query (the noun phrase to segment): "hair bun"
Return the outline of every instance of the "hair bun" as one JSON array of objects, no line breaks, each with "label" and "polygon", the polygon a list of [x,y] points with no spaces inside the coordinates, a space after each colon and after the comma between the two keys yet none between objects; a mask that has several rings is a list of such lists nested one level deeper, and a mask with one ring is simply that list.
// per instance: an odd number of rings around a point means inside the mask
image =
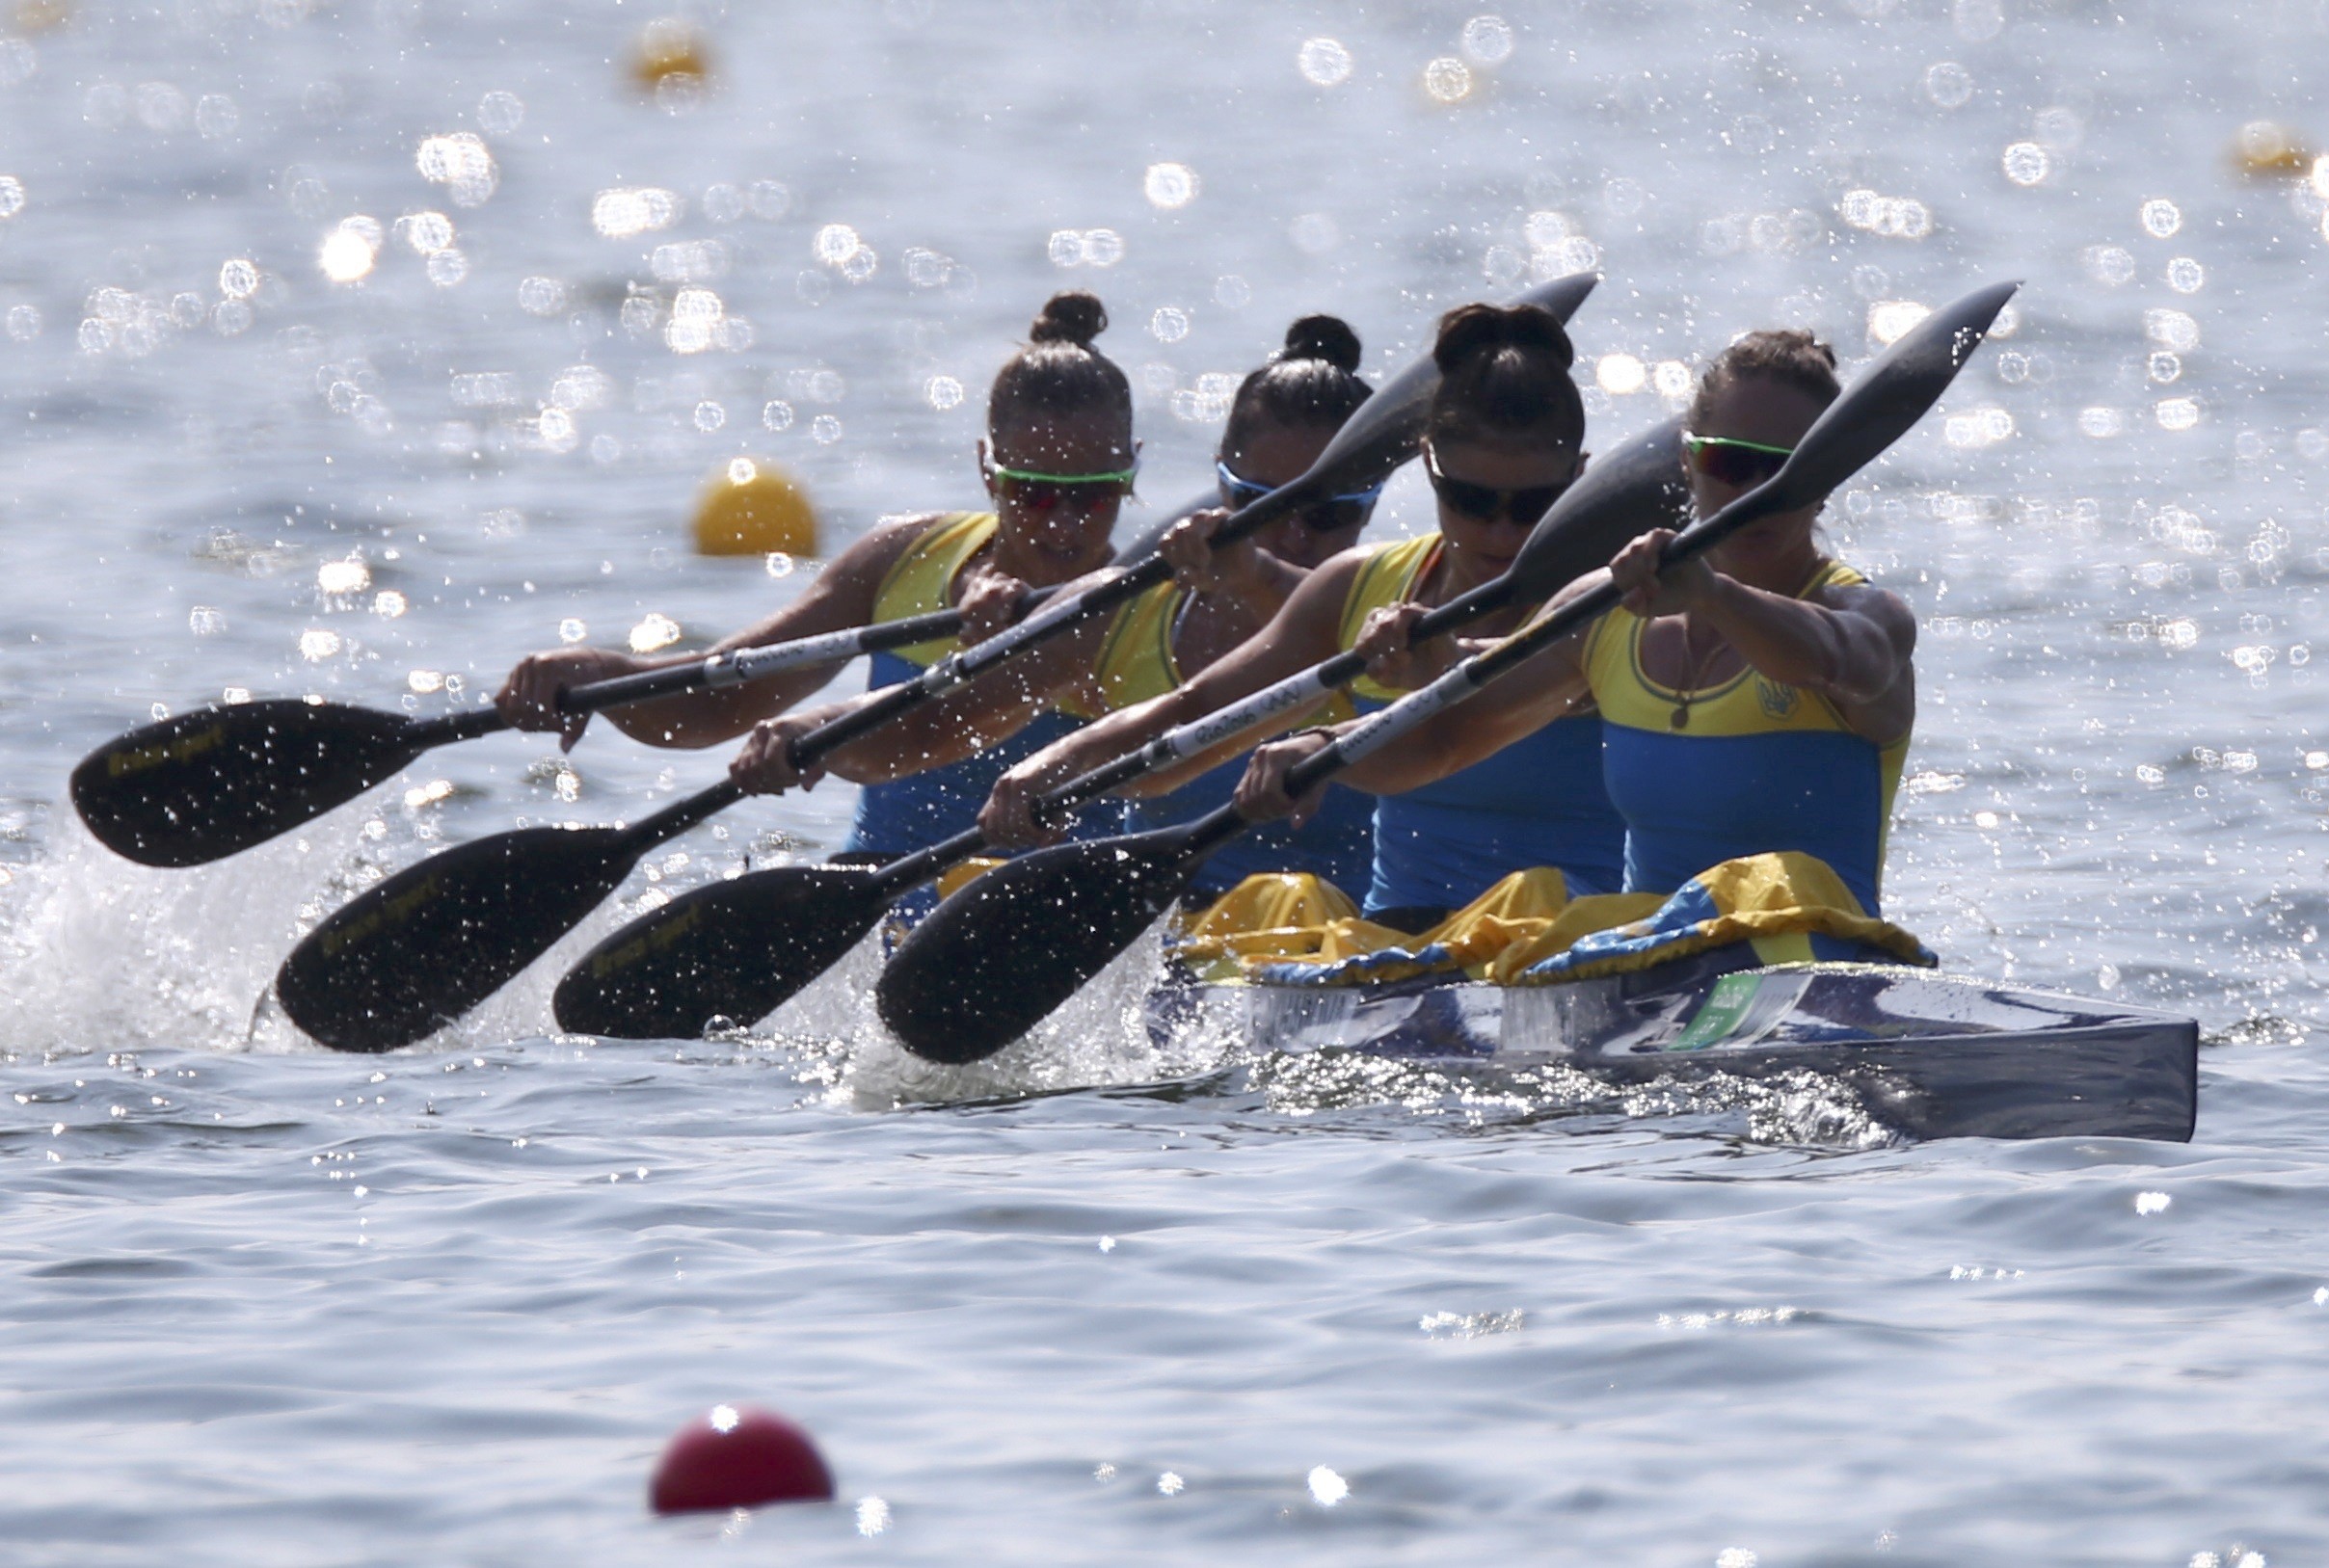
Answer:
[{"label": "hair bun", "polygon": [[1458,307],[1442,317],[1432,358],[1443,375],[1449,377],[1475,359],[1509,347],[1549,359],[1565,373],[1574,364],[1574,350],[1561,323],[1548,309],[1533,305],[1507,306],[1474,304]]},{"label": "hair bun", "polygon": [[1355,332],[1338,316],[1316,314],[1298,319],[1286,331],[1283,349],[1272,358],[1272,363],[1293,360],[1320,360],[1347,373],[1355,373],[1362,358],[1362,345]]},{"label": "hair bun", "polygon": [[1108,328],[1109,318],[1100,298],[1086,291],[1074,290],[1057,293],[1047,302],[1030,329],[1030,340],[1033,343],[1068,342],[1088,349],[1096,337]]}]

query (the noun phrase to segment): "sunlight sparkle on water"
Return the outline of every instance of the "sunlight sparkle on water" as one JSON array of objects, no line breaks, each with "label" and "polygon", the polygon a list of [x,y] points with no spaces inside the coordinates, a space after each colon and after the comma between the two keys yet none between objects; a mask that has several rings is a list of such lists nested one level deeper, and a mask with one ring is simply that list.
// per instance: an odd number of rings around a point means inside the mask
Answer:
[{"label": "sunlight sparkle on water", "polygon": [[1306,80],[1318,87],[1328,88],[1339,86],[1351,76],[1354,65],[1351,53],[1339,40],[1328,37],[1307,39],[1299,47],[1297,58],[1298,68]]},{"label": "sunlight sparkle on water", "polygon": [[2029,187],[2038,185],[2047,178],[2051,167],[2051,161],[2046,149],[2037,143],[2024,141],[2008,146],[2001,156],[2001,165],[2007,179],[2017,186]]},{"label": "sunlight sparkle on water", "polygon": [[1305,1479],[1312,1499],[1322,1507],[1334,1507],[1349,1497],[1351,1489],[1346,1479],[1330,1468],[1321,1465],[1312,1469]]},{"label": "sunlight sparkle on water", "polygon": [[359,593],[369,587],[371,580],[370,569],[360,559],[350,558],[320,563],[317,572],[317,585],[320,592],[328,596],[341,596]]},{"label": "sunlight sparkle on water", "polygon": [[1514,36],[1511,26],[1502,16],[1484,14],[1472,18],[1464,24],[1460,37],[1460,46],[1464,55],[1475,64],[1491,66],[1501,64],[1511,57],[1514,48]]},{"label": "sunlight sparkle on water", "polygon": [[1143,195],[1152,205],[1164,210],[1181,209],[1194,199],[1199,190],[1198,176],[1188,165],[1174,162],[1163,162],[1148,166],[1143,178]]},{"label": "sunlight sparkle on water", "polygon": [[1925,203],[1911,198],[1889,198],[1868,189],[1857,189],[1847,193],[1838,204],[1838,213],[1849,226],[1883,236],[1919,240],[1933,232],[1933,215]]},{"label": "sunlight sparkle on water", "polygon": [[682,628],[678,623],[660,612],[651,612],[629,629],[627,645],[633,653],[646,654],[657,651],[679,641],[682,635]]},{"label": "sunlight sparkle on water", "polygon": [[599,192],[592,200],[592,225],[599,233],[609,238],[625,238],[667,228],[678,222],[684,209],[683,199],[666,188],[613,188]]},{"label": "sunlight sparkle on water", "polygon": [[2182,217],[2176,203],[2164,198],[2153,198],[2144,201],[2139,210],[2139,220],[2144,230],[2153,237],[2163,239],[2171,237],[2180,231],[2182,225]]},{"label": "sunlight sparkle on water", "polygon": [[1452,56],[1435,58],[1426,66],[1422,78],[1425,93],[1430,99],[1440,104],[1456,104],[1470,96],[1474,89],[1473,70],[1461,60]]},{"label": "sunlight sparkle on water", "polygon": [[328,279],[336,283],[353,283],[365,278],[374,268],[379,248],[379,225],[369,218],[353,218],[342,223],[328,233],[318,252],[318,265]]},{"label": "sunlight sparkle on water", "polygon": [[2108,286],[2120,286],[2132,279],[2137,270],[2134,258],[2130,252],[2119,246],[2095,246],[2087,248],[2080,252],[2081,263],[2090,278]]},{"label": "sunlight sparkle on water", "polygon": [[1974,81],[1969,71],[1957,62],[1944,61],[1928,67],[1923,79],[1924,91],[1929,99],[1941,108],[1954,110],[1961,107],[1970,100],[1974,92]]},{"label": "sunlight sparkle on water", "polygon": [[1595,380],[1601,389],[1614,395],[1630,395],[1640,391],[1647,381],[1647,372],[1642,360],[1631,354],[1616,353],[1601,357],[1595,365]]},{"label": "sunlight sparkle on water", "polygon": [[1866,328],[1869,337],[1879,345],[1888,346],[1932,312],[1930,307],[1915,301],[1888,300],[1876,302],[1868,308]]},{"label": "sunlight sparkle on water", "polygon": [[2169,308],[2152,308],[2144,312],[2145,336],[2152,342],[2178,354],[2187,354],[2200,347],[2201,337],[2199,324],[2194,317],[2184,311]]},{"label": "sunlight sparkle on water", "polygon": [[415,156],[418,173],[431,183],[443,185],[455,206],[473,207],[483,204],[497,189],[498,173],[494,158],[482,139],[470,132],[424,137]]}]

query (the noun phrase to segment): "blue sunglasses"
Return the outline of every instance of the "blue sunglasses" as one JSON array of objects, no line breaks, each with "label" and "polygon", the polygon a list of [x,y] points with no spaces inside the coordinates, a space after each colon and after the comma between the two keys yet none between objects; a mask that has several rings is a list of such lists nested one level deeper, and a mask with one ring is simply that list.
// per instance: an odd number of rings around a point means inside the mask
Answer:
[{"label": "blue sunglasses", "polygon": [[[1363,525],[1384,486],[1381,482],[1367,490],[1327,496],[1302,509],[1297,516],[1304,526],[1314,533],[1329,534]],[[1242,478],[1222,461],[1217,459],[1217,471],[1224,496],[1234,508],[1242,508],[1277,488]]]}]

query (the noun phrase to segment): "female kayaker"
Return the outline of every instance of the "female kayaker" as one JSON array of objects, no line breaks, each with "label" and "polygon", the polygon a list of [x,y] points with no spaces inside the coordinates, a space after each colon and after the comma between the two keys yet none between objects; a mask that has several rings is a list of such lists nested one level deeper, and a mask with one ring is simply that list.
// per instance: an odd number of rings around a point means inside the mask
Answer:
[{"label": "female kayaker", "polygon": [[[1006,771],[979,821],[990,835],[1011,845],[1038,841],[1027,804],[1044,789],[1351,647],[1376,611],[1398,602],[1436,605],[1498,575],[1512,564],[1532,527],[1582,468],[1583,410],[1568,373],[1573,352],[1558,320],[1539,308],[1473,305],[1443,317],[1433,354],[1443,378],[1430,408],[1423,456],[1436,500],[1440,530],[1409,541],[1346,552],[1313,572],[1261,634],[1178,690],[1116,713]],[[1376,805],[1374,857],[1364,903],[1369,917],[1405,930],[1422,930],[1486,889],[1515,864],[1559,865],[1580,890],[1612,890],[1622,874],[1622,829],[1601,784],[1599,721],[1587,714],[1542,726],[1524,746]],[[1241,748],[1235,744],[1144,782],[1146,787],[1169,786]],[[1369,679],[1352,690],[1357,707],[1379,708],[1403,689]],[[1512,630],[1522,610],[1482,622],[1491,630]]]},{"label": "female kayaker", "polygon": [[[1608,792],[1626,821],[1626,890],[1666,893],[1724,860],[1769,851],[1803,851],[1828,862],[1870,915],[1876,915],[1889,812],[1914,718],[1914,618],[1902,600],[1821,550],[1817,503],[1750,524],[1696,559],[1660,571],[1668,529],[1644,533],[1580,590],[1608,577],[1627,592],[1622,605],[1352,771],[1367,788],[1410,790],[1522,741],[1589,699],[1601,712]],[[1690,412],[1685,456],[1696,513],[1704,518],[1769,476],[1838,392],[1833,353],[1803,331],[1761,331],[1736,340],[1706,370]],[[1403,630],[1416,613],[1404,605],[1370,625],[1359,645],[1382,678],[1416,684],[1446,669],[1460,651],[1443,643],[1409,651]],[[1260,752],[1237,794],[1241,808],[1258,816],[1284,811],[1284,770],[1325,741],[1294,736]]]},{"label": "female kayaker", "polygon": [[[1109,536],[1138,468],[1130,388],[1122,370],[1092,345],[1108,319],[1097,297],[1075,290],[1053,296],[1030,329],[1030,341],[1000,367],[990,389],[987,435],[977,450],[993,512],[924,513],[883,519],[833,560],[793,603],[717,645],[718,650],[749,648],[959,606],[971,615],[971,635],[999,628],[1029,586],[1052,586],[1087,573],[1111,559]],[[1030,725],[1013,745],[862,793],[845,853],[886,859],[967,827],[1002,768],[1066,731],[1072,720],[1048,715]],[[818,690],[838,666],[793,671],[724,690],[696,692],[613,710],[608,716],[623,731],[656,746],[704,747],[736,737]],[[702,656],[643,658],[609,650],[570,650],[529,656],[516,667],[495,699],[501,714],[523,729],[559,731],[570,749],[588,720],[556,712],[556,694],[565,687]],[[871,687],[906,680],[957,646],[950,639],[871,655]]]},{"label": "female kayaker", "polygon": [[[1269,622],[1308,571],[1355,543],[1380,489],[1327,497],[1218,551],[1210,536],[1232,510],[1302,474],[1372,390],[1355,375],[1362,345],[1347,324],[1317,314],[1294,322],[1279,352],[1242,381],[1231,406],[1215,465],[1224,509],[1194,515],[1170,531],[1158,548],[1176,569],[1176,578],[1022,656],[942,702],[930,704],[831,754],[825,767],[857,783],[877,784],[991,749],[1049,710],[1102,714],[1160,696],[1219,660]],[[1218,891],[1255,870],[1309,870],[1332,880],[1363,875],[1371,856],[1371,803],[1352,791],[1334,790],[1315,818],[1260,832],[1210,868],[1202,890]],[[797,782],[786,751],[790,738],[853,705],[840,703],[763,724],[738,757],[733,775],[749,788],[774,791]],[[1241,769],[1229,762],[1165,796],[1138,803],[1136,826],[1159,826],[1227,802]],[[1086,812],[1085,832],[1115,832],[1122,818],[1114,809]]]}]

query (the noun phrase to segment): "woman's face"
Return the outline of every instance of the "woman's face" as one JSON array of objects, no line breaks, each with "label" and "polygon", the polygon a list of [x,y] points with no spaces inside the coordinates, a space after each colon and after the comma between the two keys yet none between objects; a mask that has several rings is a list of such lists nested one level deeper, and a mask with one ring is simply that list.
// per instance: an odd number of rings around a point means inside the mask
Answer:
[{"label": "woman's face", "polygon": [[1511,492],[1564,489],[1582,471],[1583,457],[1574,445],[1512,446],[1500,443],[1476,443],[1441,439],[1431,443],[1430,460],[1443,480],[1503,492],[1491,517],[1484,518],[1435,490],[1439,526],[1448,547],[1474,560],[1491,574],[1502,574],[1513,562],[1542,513],[1514,520]]},{"label": "woman's face", "polygon": [[[1735,380],[1716,393],[1704,414],[1695,422],[1691,434],[1754,442],[1759,445],[1793,449],[1826,407],[1802,388],[1760,376]],[[1809,506],[1761,518],[1729,537],[1712,552],[1719,567],[1742,567],[1806,547],[1825,497]],[[1687,471],[1697,517],[1709,517],[1753,486],[1728,484],[1692,466]]]},{"label": "woman's face", "polygon": [[[1293,426],[1262,423],[1245,436],[1235,447],[1224,447],[1219,459],[1238,478],[1272,489],[1287,484],[1305,472],[1330,441],[1335,430],[1318,423]],[[1372,512],[1372,504],[1363,507],[1322,505],[1297,515],[1280,518],[1264,526],[1255,537],[1259,545],[1283,562],[1307,571],[1354,545]],[[1223,502],[1234,510],[1241,500],[1224,487]],[[1321,530],[1312,523],[1331,521],[1335,525]]]},{"label": "woman's face", "polygon": [[1123,487],[1105,485],[1049,485],[1006,480],[996,469],[1066,476],[1119,472],[1133,467],[1138,446],[1120,417],[1099,410],[1061,416],[1033,416],[993,434],[991,447],[981,444],[989,492],[997,507],[1000,532],[1012,550],[1043,563],[1055,582],[1097,569],[1107,560],[1110,537],[1121,506]]}]

